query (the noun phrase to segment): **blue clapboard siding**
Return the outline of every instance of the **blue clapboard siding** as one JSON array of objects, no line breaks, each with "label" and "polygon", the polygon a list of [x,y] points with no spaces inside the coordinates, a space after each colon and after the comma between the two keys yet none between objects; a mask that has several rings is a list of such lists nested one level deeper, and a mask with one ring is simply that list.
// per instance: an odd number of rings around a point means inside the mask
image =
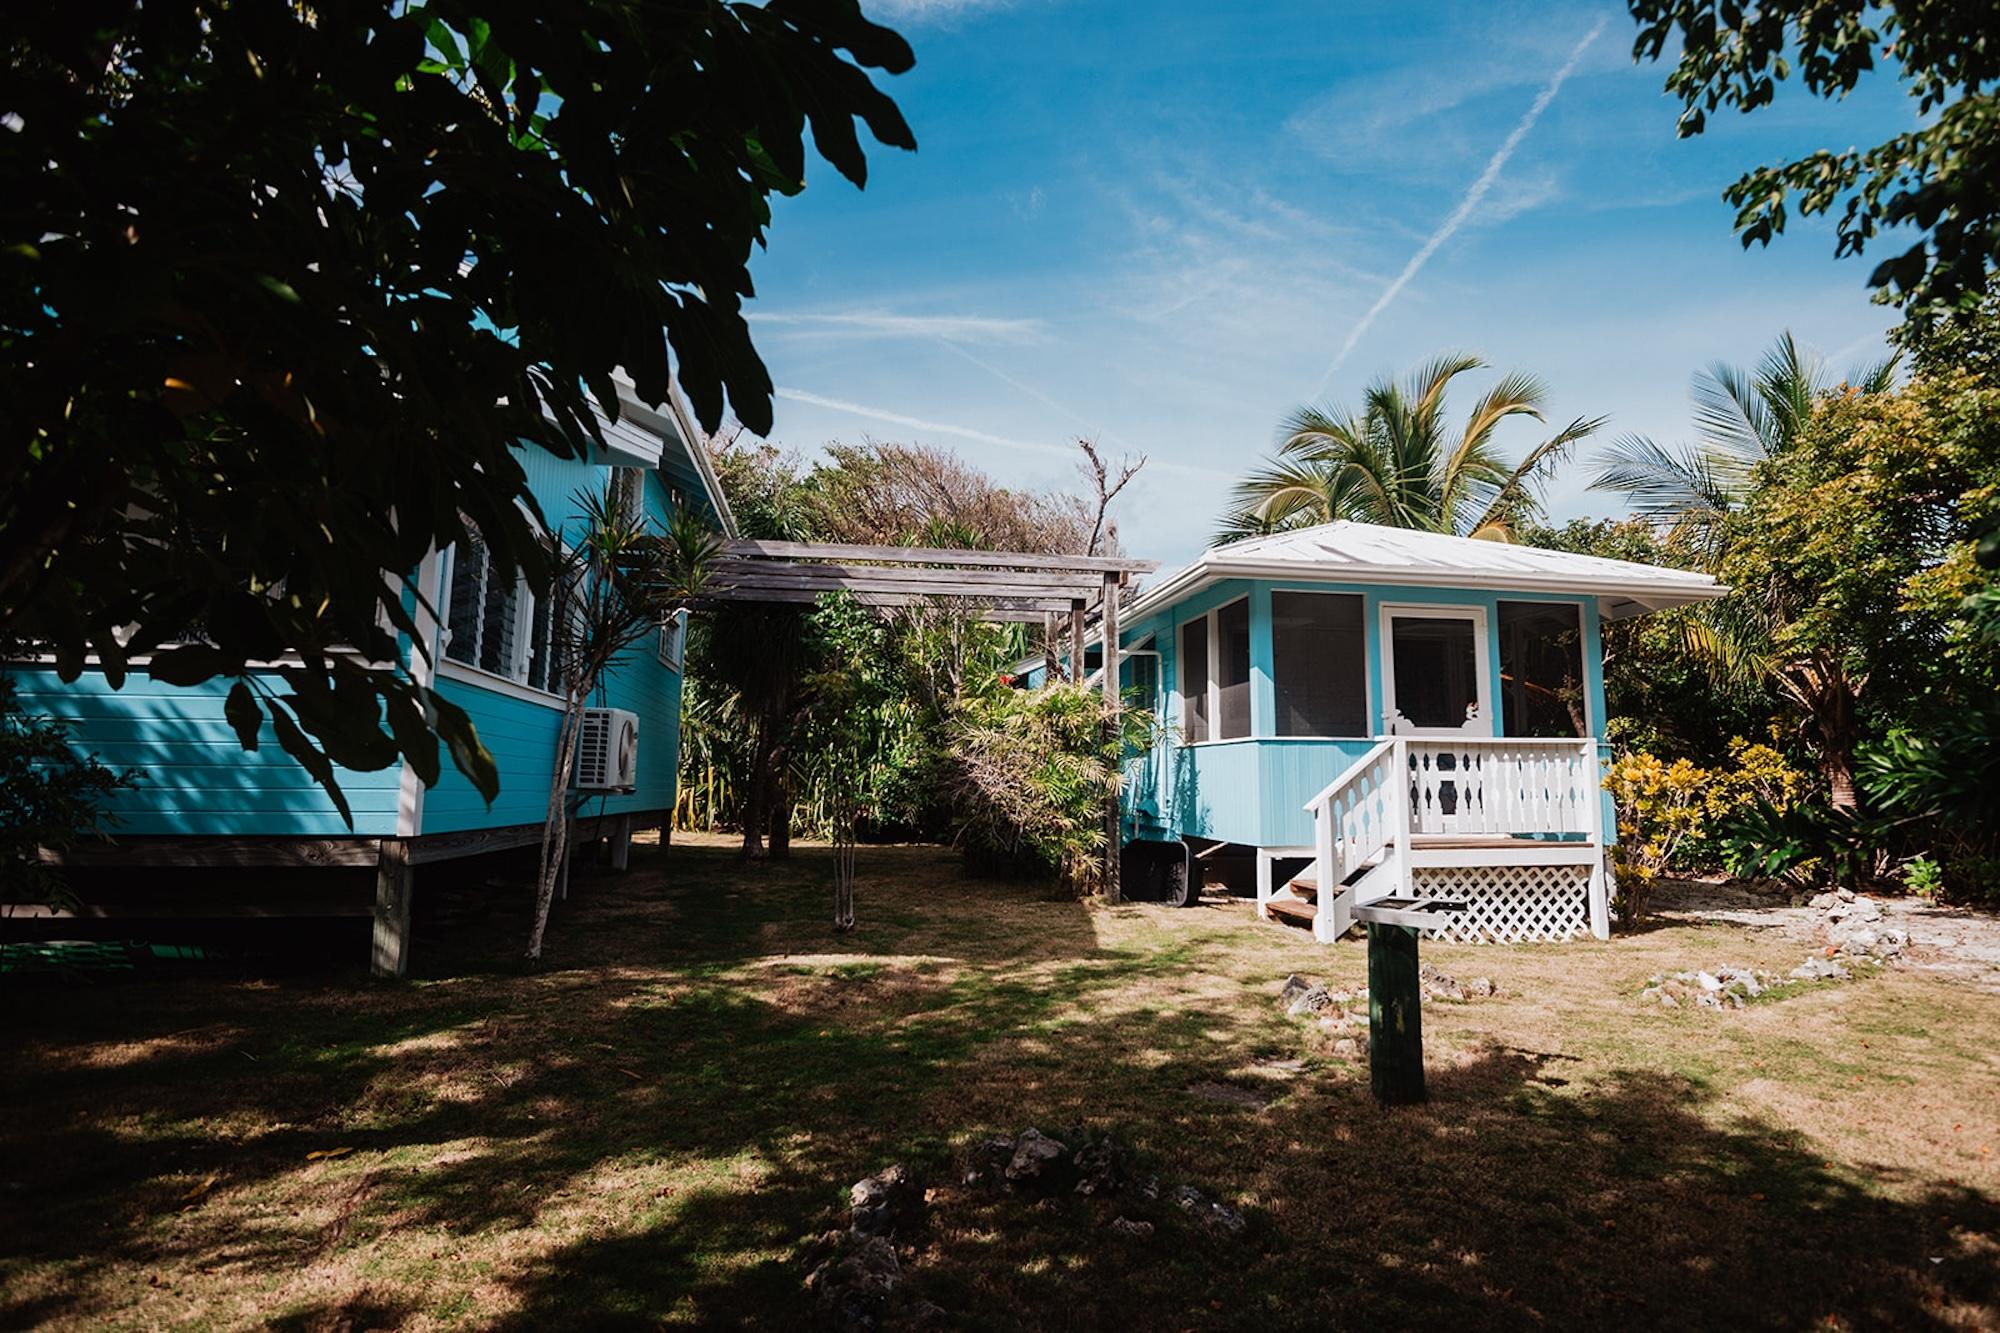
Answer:
[{"label": "blue clapboard siding", "polygon": [[[1601,735],[1606,710],[1603,681],[1600,614],[1595,597],[1506,593],[1470,588],[1428,588],[1303,581],[1228,580],[1126,628],[1125,641],[1136,644],[1150,636],[1161,655],[1159,714],[1170,735],[1151,755],[1127,762],[1124,801],[1133,828],[1256,846],[1303,846],[1312,841],[1312,820],[1302,807],[1370,747],[1373,738],[1277,738],[1270,610],[1273,591],[1311,591],[1362,595],[1368,718],[1380,721],[1384,702],[1381,611],[1384,604],[1444,604],[1484,607],[1488,622],[1489,673],[1497,693],[1500,679],[1498,603],[1505,599],[1582,605],[1583,656],[1589,725]],[[1173,728],[1178,721],[1179,625],[1243,597],[1250,605],[1251,737],[1183,746]]]},{"label": "blue clapboard siding", "polygon": [[188,689],[160,684],[135,671],[120,690],[111,690],[100,672],[87,672],[74,683],[64,683],[53,671],[32,667],[10,667],[24,709],[68,720],[74,748],[114,768],[138,770],[138,789],[119,793],[108,807],[121,819],[116,832],[135,835],[246,836],[382,836],[396,833],[400,765],[369,774],[336,769],[337,779],[355,814],[351,830],[307,772],[280,747],[266,719],[257,752],[243,751],[222,710],[231,681],[213,681]]},{"label": "blue clapboard siding", "polygon": [[[437,677],[440,693],[467,710],[500,768],[501,792],[490,808],[440,749],[440,781],[424,794],[420,823],[398,827],[402,765],[371,773],[337,772],[355,816],[351,829],[302,767],[279,747],[267,721],[259,751],[244,753],[222,712],[229,680],[183,689],[153,682],[139,669],[116,692],[95,672],[67,685],[43,666],[11,667],[24,707],[71,722],[74,746],[114,767],[139,770],[142,785],[111,803],[123,833],[142,835],[233,836],[387,836],[440,833],[538,823],[544,818],[560,718],[555,697],[534,702],[471,678]],[[658,636],[648,633],[607,680],[596,702],[634,710],[640,717],[640,789],[605,803],[609,812],[665,810],[674,801],[681,682],[678,673],[658,662]],[[608,468],[525,448],[519,455],[532,493],[552,526],[573,524],[579,489],[602,490]],[[646,474],[646,510],[657,522],[666,519],[666,486],[657,474]]]},{"label": "blue clapboard siding", "polygon": [[[425,794],[420,832],[428,835],[542,822],[545,817],[561,722],[560,700],[552,694],[529,700],[501,687],[490,687],[455,664],[437,680],[438,691],[467,711],[500,771],[501,790],[489,808],[471,783],[445,761],[439,782]],[[586,814],[668,810],[675,800],[681,676],[658,661],[658,634],[649,632],[631,647],[608,673],[592,704],[629,709],[639,716],[639,784],[633,795],[588,800]],[[551,526],[574,523],[578,490],[602,488],[607,473],[601,467],[531,451],[523,458],[531,488]],[[645,508],[656,523],[665,521],[666,497],[660,477],[650,473],[645,477]]]}]

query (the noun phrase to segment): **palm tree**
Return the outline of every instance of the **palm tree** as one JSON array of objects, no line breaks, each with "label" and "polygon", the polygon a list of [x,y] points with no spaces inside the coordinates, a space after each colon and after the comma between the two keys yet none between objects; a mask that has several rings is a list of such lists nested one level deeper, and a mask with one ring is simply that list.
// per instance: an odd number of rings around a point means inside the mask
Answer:
[{"label": "palm tree", "polygon": [[1505,540],[1538,503],[1534,487],[1548,469],[1605,420],[1578,418],[1517,461],[1510,461],[1494,444],[1495,429],[1516,415],[1542,421],[1546,387],[1536,376],[1507,374],[1480,398],[1455,434],[1447,422],[1446,397],[1453,379],[1487,364],[1473,355],[1439,356],[1402,384],[1385,377],[1368,386],[1361,414],[1319,405],[1301,408],[1286,421],[1278,453],[1238,485],[1217,537],[1221,542],[1342,519]]},{"label": "palm tree", "polygon": [[1590,488],[1624,494],[1638,514],[1666,525],[1677,541],[1706,558],[1714,557],[1720,520],[1741,502],[1757,464],[1785,452],[1795,442],[1819,399],[1848,385],[1864,393],[1879,392],[1892,386],[1900,358],[1895,353],[1877,362],[1856,367],[1842,380],[1831,379],[1823,358],[1801,350],[1789,330],[1772,343],[1754,372],[1718,361],[1695,375],[1691,391],[1698,440],[1693,445],[1665,446],[1646,436],[1626,435],[1605,448]]},{"label": "palm tree", "polygon": [[[1731,547],[1728,519],[1749,498],[1759,465],[1784,455],[1797,444],[1820,401],[1847,388],[1871,394],[1893,388],[1899,358],[1894,354],[1834,379],[1821,357],[1801,350],[1789,331],[1771,344],[1754,373],[1718,361],[1696,375],[1691,390],[1698,441],[1671,449],[1641,435],[1623,437],[1606,450],[1591,488],[1625,494],[1636,512],[1667,527],[1669,537],[1709,569],[1720,565]],[[1795,706],[1812,725],[1813,743],[1833,807],[1854,809],[1854,757],[1860,734],[1856,709],[1867,677],[1852,675],[1838,656],[1824,651],[1794,652],[1783,646],[1785,628],[1795,612],[1788,596],[1777,586],[1755,583],[1687,614],[1683,641],[1719,683],[1762,682]]]}]

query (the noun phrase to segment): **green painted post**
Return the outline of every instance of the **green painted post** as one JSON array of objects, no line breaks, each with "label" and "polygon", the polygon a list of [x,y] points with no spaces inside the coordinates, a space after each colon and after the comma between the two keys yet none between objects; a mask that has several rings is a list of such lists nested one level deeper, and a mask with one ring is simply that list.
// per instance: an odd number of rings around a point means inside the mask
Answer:
[{"label": "green painted post", "polygon": [[1370,923],[1367,928],[1371,1083],[1374,1097],[1385,1105],[1415,1104],[1425,1100],[1417,930],[1408,927]]}]

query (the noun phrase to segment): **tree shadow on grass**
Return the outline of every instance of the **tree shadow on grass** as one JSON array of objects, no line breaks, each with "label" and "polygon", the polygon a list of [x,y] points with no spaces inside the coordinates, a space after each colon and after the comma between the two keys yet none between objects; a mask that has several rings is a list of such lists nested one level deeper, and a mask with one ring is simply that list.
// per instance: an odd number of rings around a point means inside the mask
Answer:
[{"label": "tree shadow on grass", "polygon": [[[4,1039],[20,1093],[0,1135],[11,1187],[0,1199],[0,1274],[62,1259],[98,1272],[288,1272],[347,1255],[370,1274],[414,1267],[394,1249],[412,1235],[504,1243],[512,1257],[499,1275],[521,1326],[688,1323],[794,1327],[810,1317],[795,1256],[858,1177],[895,1160],[918,1165],[942,1190],[908,1285],[973,1327],[1520,1326],[1552,1322],[1796,1326],[1827,1317],[1900,1326],[1943,1325],[1996,1302],[1992,1199],[1918,1179],[1864,1182],[1816,1158],[1807,1140],[1753,1119],[1720,1122],[1712,1087],[1639,1069],[1582,1077],[1565,1057],[1496,1047],[1433,1071],[1431,1103],[1384,1112],[1354,1065],[1315,1066],[1259,1114],[1196,1100],[1185,1089],[1297,1044],[1299,1032],[1271,1010],[1216,1012],[1190,931],[1145,948],[1103,948],[1083,907],[956,876],[938,853],[898,848],[858,935],[836,939],[822,925],[824,858],[808,848],[789,866],[738,867],[722,849],[672,849],[673,877],[579,880],[552,933],[558,955],[538,973],[493,965],[526,926],[521,908],[495,905],[477,936],[418,944],[423,983],[140,984],[89,991]],[[1113,1131],[1165,1179],[1250,1205],[1251,1232],[1235,1242],[1210,1236],[1168,1204],[1127,1204],[1160,1228],[1146,1244],[1111,1236],[1106,1205],[1068,1196],[1047,1209],[958,1189],[951,1163],[968,1141],[1031,1124]],[[0,1324],[106,1316],[123,1297],[85,1273],[70,1289],[0,1298]],[[355,1301],[392,1309],[412,1280],[371,1276],[272,1317],[335,1324]],[[186,1188],[212,1174],[217,1202],[182,1203]],[[306,1166],[307,1152],[349,1150],[350,1156]]]},{"label": "tree shadow on grass", "polygon": [[[1155,1123],[1130,1119],[1099,1126],[1155,1145],[1145,1156],[1165,1180],[1253,1201],[1251,1229],[1240,1239],[1217,1238],[1167,1202],[1063,1198],[1050,1205],[960,1188],[944,1140],[990,1133],[991,1123],[867,1137],[877,1159],[913,1162],[939,1183],[927,1228],[909,1249],[902,1303],[939,1302],[962,1328],[1470,1326],[1975,1327],[2000,1304],[2000,1207],[1979,1191],[1935,1184],[1892,1196],[1831,1168],[1798,1135],[1746,1117],[1719,1127],[1697,1109],[1713,1095],[1681,1079],[1630,1069],[1580,1087],[1540,1053],[1493,1048],[1460,1067],[1435,1071],[1427,1106],[1379,1109],[1360,1080],[1318,1081],[1262,1113],[1188,1112],[1185,1100],[1154,1098]],[[570,1245],[542,1257],[519,1287],[522,1328],[575,1320],[651,1322],[671,1310],[706,1325],[797,1326],[811,1318],[796,1258],[802,1214],[826,1222],[848,1176],[820,1174],[810,1157],[756,1192],[706,1191],[640,1230]],[[1102,1224],[1122,1214],[1157,1226],[1146,1242],[1123,1241]],[[1176,1127],[1205,1136],[1206,1152],[1173,1150]]]}]

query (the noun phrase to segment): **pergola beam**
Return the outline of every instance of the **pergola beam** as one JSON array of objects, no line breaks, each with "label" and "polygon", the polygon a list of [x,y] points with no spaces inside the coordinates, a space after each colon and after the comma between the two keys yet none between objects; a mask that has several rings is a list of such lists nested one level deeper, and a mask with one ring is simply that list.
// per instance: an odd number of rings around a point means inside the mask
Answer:
[{"label": "pergola beam", "polygon": [[1046,570],[1067,573],[1145,574],[1157,570],[1157,562],[1127,558],[932,548],[743,540],[724,543],[724,556],[732,558],[759,558],[794,561],[813,560],[881,562],[894,564]]}]

